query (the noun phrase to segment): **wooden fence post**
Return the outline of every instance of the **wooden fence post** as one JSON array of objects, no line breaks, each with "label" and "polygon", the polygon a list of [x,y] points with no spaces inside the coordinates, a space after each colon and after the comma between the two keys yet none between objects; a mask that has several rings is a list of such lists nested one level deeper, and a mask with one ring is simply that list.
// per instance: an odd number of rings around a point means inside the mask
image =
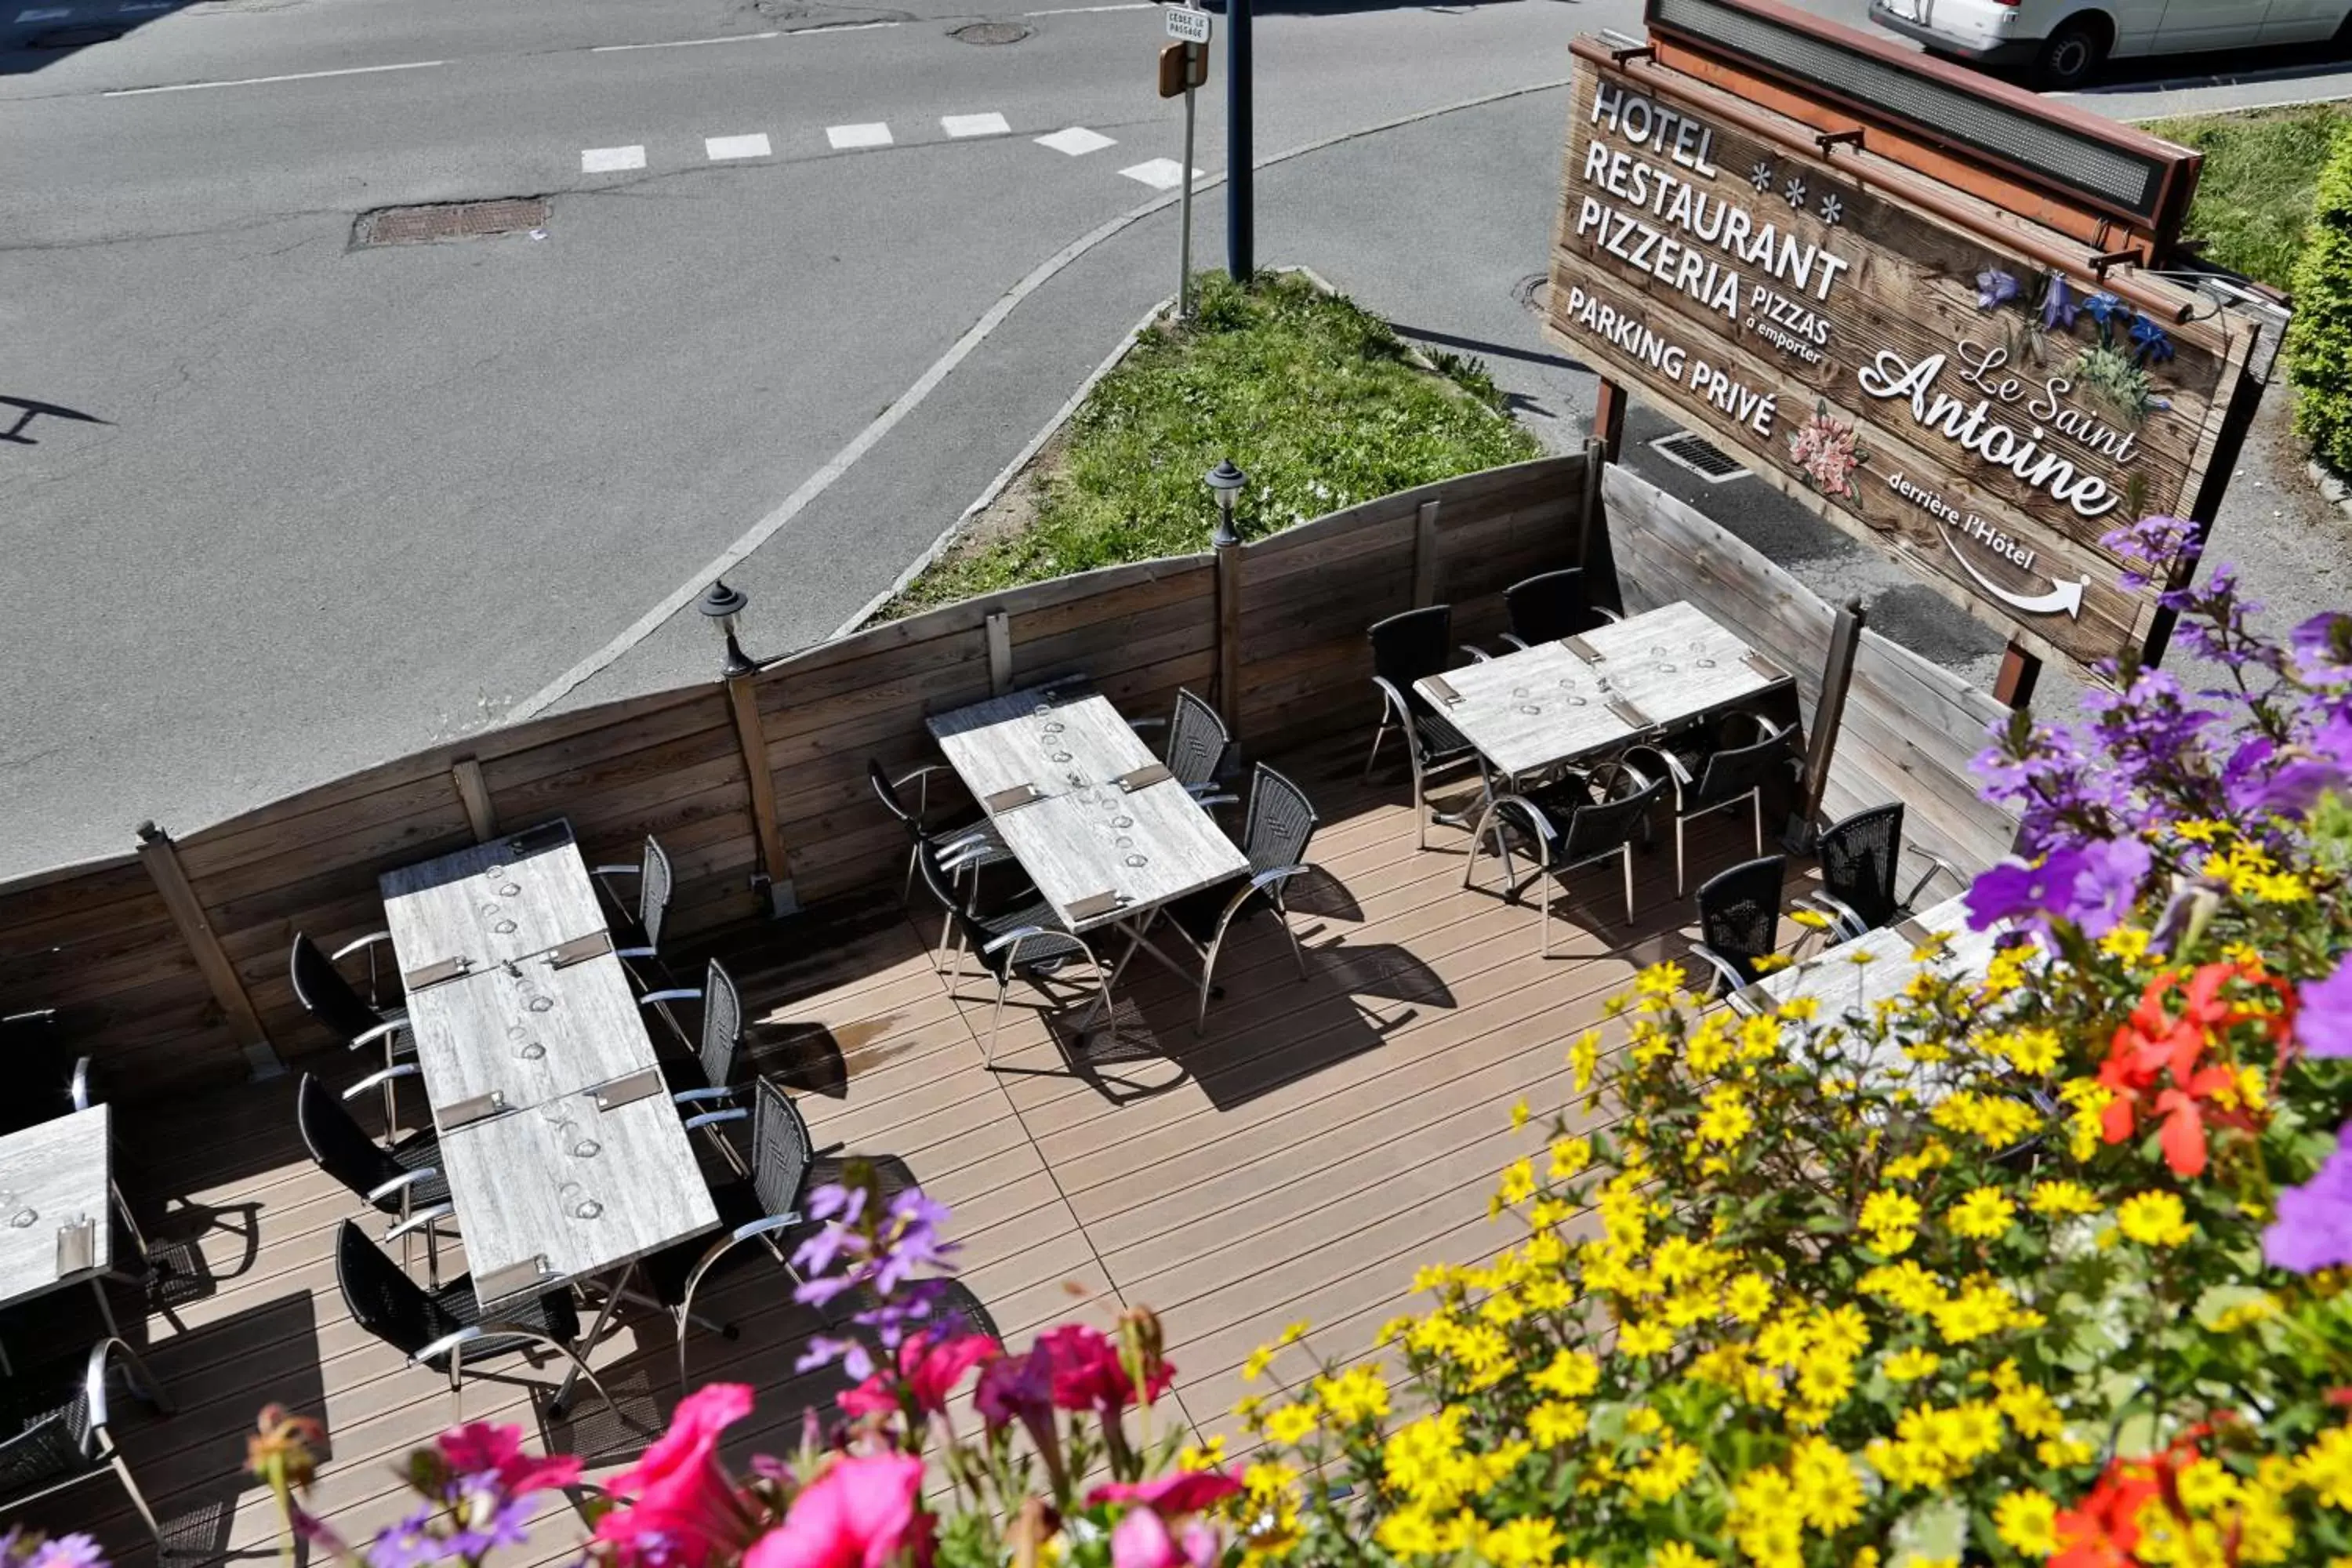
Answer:
[{"label": "wooden fence post", "polygon": [[1437,521],[1440,509],[1440,500],[1433,498],[1418,504],[1415,521],[1412,594],[1412,607],[1422,608],[1437,603],[1441,564],[1437,538]]},{"label": "wooden fence post", "polygon": [[1851,597],[1836,612],[1815,710],[1801,810],[1789,826],[1786,842],[1801,850],[1811,847],[1816,817],[1824,798],[1834,751],[1867,614],[1859,597]]},{"label": "wooden fence post", "polygon": [[1237,541],[1214,544],[1216,637],[1216,704],[1238,746],[1243,721],[1240,684],[1241,640],[1241,597],[1245,545]]},{"label": "wooden fence post", "polygon": [[759,877],[764,881],[772,915],[782,916],[797,912],[799,905],[779,825],[772,772],[768,760],[768,746],[759,709],[756,671],[724,678],[737,738],[746,768],[751,814],[760,867]]},{"label": "wooden fence post", "polygon": [[1605,439],[1589,439],[1585,447],[1578,559],[1588,603],[1611,609],[1622,615],[1625,608],[1612,550],[1602,491],[1603,478],[1613,449]]},{"label": "wooden fence post", "polygon": [[285,1070],[236,970],[220,945],[218,937],[185,874],[171,837],[150,820],[138,826],[139,855],[184,942],[187,945],[216,1003],[230,1021],[256,1080],[281,1076]]},{"label": "wooden fence post", "polygon": [[476,758],[469,754],[454,759],[451,770],[453,784],[478,843],[486,843],[499,836],[498,823],[480,765]]},{"label": "wooden fence post", "polygon": [[1012,688],[1012,646],[1010,640],[1009,615],[1002,611],[988,614],[985,620],[985,635],[992,695],[1003,695]]}]

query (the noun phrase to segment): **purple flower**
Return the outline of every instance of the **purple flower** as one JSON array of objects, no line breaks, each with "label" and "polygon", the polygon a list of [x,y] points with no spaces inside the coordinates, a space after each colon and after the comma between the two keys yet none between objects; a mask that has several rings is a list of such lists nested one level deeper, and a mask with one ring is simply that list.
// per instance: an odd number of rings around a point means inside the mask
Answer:
[{"label": "purple flower", "polygon": [[475,1562],[499,1547],[524,1544],[528,1540],[527,1524],[533,1506],[527,1498],[518,1497],[499,1503],[488,1494],[478,1494],[477,1509],[483,1503],[494,1503],[488,1518],[453,1533],[447,1543],[448,1552]]},{"label": "purple flower", "polygon": [[105,1568],[105,1560],[100,1547],[94,1538],[85,1533],[74,1532],[48,1539],[37,1547],[27,1560],[26,1568]]},{"label": "purple flower", "polygon": [[2332,715],[2308,736],[2283,749],[2262,737],[2242,744],[2223,773],[2231,807],[2242,816],[2258,818],[2274,816],[2299,817],[2309,813],[2328,792],[2352,792],[2352,773],[2347,773],[2347,759],[2352,759],[2352,716]]},{"label": "purple flower", "polygon": [[2321,613],[2304,621],[2291,632],[2288,644],[2299,660],[2298,675],[2303,679],[2316,683],[2337,683],[2352,679],[2352,616],[2332,611]]},{"label": "purple flower", "polygon": [[2053,271],[2042,302],[2041,319],[2043,331],[2072,330],[2081,307],[2064,277]]},{"label": "purple flower", "polygon": [[2066,921],[2094,939],[2113,930],[2130,908],[2153,859],[2147,846],[2136,837],[2106,840],[2052,851],[2038,866],[2010,858],[1979,875],[1967,896],[1972,928],[1982,931],[2005,920],[2043,930],[2053,919]]},{"label": "purple flower", "polygon": [[796,1372],[809,1372],[838,1361],[848,1376],[858,1383],[872,1375],[874,1366],[870,1353],[862,1342],[853,1339],[839,1339],[827,1336],[817,1336],[811,1339],[794,1368]]},{"label": "purple flower", "polygon": [[2021,289],[2018,279],[2009,272],[1997,268],[1990,268],[1976,274],[1977,307],[1979,310],[1991,310],[2015,298]]},{"label": "purple flower", "polygon": [[2277,1196],[2275,1222],[2263,1231],[2264,1254],[2271,1266],[2307,1274],[2323,1268],[2352,1263],[2352,1151],[2347,1151],[2346,1137],[2352,1132],[2352,1123],[2339,1132],[2339,1144],[2304,1186],[2282,1190]]},{"label": "purple flower", "polygon": [[2294,1037],[2309,1055],[2321,1058],[2352,1058],[2352,956],[2346,957],[2327,978],[2301,986]]},{"label": "purple flower", "polygon": [[365,1556],[369,1568],[419,1568],[437,1561],[446,1554],[446,1545],[430,1531],[436,1510],[429,1504],[382,1531],[367,1547]]},{"label": "purple flower", "polygon": [[2124,558],[2127,564],[2119,576],[2120,586],[2136,593],[2157,578],[2168,575],[2176,561],[2193,562],[2202,551],[2201,531],[2198,523],[2159,513],[2112,530],[2101,536],[2102,546]]},{"label": "purple flower", "polygon": [[2104,330],[2125,310],[2119,297],[2111,292],[2103,290],[2093,293],[2084,300],[2081,309],[2089,314]]}]

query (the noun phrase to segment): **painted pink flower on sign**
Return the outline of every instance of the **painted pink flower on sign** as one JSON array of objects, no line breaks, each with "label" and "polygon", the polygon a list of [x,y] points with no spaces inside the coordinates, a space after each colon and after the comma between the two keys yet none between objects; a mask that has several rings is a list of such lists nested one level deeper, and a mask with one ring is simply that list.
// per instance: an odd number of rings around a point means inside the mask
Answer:
[{"label": "painted pink flower on sign", "polygon": [[1853,499],[1860,494],[1852,475],[1865,458],[1857,445],[1855,427],[1851,424],[1831,416],[1824,405],[1790,437],[1790,459],[1803,470],[1810,483],[1826,494],[1842,499]]}]

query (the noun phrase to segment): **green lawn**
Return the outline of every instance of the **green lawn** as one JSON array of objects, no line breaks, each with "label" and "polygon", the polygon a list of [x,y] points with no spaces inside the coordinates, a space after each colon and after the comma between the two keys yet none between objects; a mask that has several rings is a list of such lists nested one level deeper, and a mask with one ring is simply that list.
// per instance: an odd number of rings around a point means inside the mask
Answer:
[{"label": "green lawn", "polygon": [[1197,320],[1188,330],[1155,326],[1084,401],[1037,485],[1034,519],[1021,530],[954,548],[886,609],[898,616],[1029,581],[1207,548],[1215,511],[1202,477],[1220,458],[1231,457],[1251,478],[1235,513],[1244,538],[1257,537],[1375,496],[1541,455],[1535,438],[1507,416],[1501,398],[1478,365],[1446,357],[1440,375],[1416,366],[1386,322],[1293,275],[1265,277],[1246,291],[1220,273],[1200,279]]},{"label": "green lawn", "polygon": [[2145,130],[2202,153],[2205,160],[2186,236],[2205,241],[2207,260],[2284,289],[2312,209],[2316,178],[2335,134],[2352,121],[2351,105],[2321,104],[2271,110],[2189,117],[2149,122]]}]

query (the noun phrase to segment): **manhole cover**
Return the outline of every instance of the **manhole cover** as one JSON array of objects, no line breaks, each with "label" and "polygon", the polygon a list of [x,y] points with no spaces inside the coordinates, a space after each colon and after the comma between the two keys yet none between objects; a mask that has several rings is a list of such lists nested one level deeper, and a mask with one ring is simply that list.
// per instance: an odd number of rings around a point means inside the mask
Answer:
[{"label": "manhole cover", "polygon": [[1650,447],[1671,462],[1693,473],[1709,484],[1721,484],[1748,475],[1749,471],[1738,459],[1722,451],[1701,436],[1685,430],[1651,441]]},{"label": "manhole cover", "polygon": [[1003,22],[982,22],[967,25],[952,30],[950,36],[968,44],[982,46],[998,46],[1017,43],[1030,36],[1032,30],[1016,23]]},{"label": "manhole cover", "polygon": [[391,207],[362,214],[355,223],[353,244],[363,247],[407,244],[503,234],[540,228],[548,221],[549,201],[535,197]]}]

